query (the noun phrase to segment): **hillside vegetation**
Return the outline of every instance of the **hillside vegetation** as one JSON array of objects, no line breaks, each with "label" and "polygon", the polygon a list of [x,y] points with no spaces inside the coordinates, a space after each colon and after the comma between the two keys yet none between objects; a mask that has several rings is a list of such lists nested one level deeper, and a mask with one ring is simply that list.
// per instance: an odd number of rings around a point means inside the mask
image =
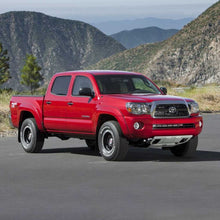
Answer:
[{"label": "hillside vegetation", "polygon": [[142,72],[154,80],[158,80],[173,81],[177,83],[192,85],[216,83],[220,83],[220,0],[215,4],[209,8],[196,19],[187,25],[172,37],[165,41],[158,43],[142,45],[136,48],[128,50],[112,56],[99,62],[91,67],[94,69],[113,69],[133,71]]}]

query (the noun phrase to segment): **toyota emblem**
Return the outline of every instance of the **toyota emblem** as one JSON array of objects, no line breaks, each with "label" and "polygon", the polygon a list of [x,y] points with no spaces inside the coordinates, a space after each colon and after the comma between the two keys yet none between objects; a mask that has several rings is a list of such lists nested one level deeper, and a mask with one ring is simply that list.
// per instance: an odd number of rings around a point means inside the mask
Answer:
[{"label": "toyota emblem", "polygon": [[172,106],[168,108],[170,109],[168,111],[170,112],[168,113],[175,114],[177,111],[176,107]]}]

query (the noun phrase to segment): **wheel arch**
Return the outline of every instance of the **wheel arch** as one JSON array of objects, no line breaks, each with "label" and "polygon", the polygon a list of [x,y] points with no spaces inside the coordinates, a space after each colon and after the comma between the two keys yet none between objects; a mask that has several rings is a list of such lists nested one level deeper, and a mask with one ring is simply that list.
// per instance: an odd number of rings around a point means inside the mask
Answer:
[{"label": "wheel arch", "polygon": [[107,122],[108,121],[116,121],[118,122],[121,129],[123,135],[126,136],[127,132],[128,132],[126,123],[124,119],[124,117],[120,116],[119,117],[109,114],[105,113],[101,113],[103,114],[100,114],[97,121],[96,130],[96,134],[98,134],[99,130],[103,123]]},{"label": "wheel arch", "polygon": [[99,130],[103,123],[105,123],[107,121],[112,121],[110,120],[114,121],[118,121],[117,120],[113,115],[107,114],[100,114],[97,122],[96,132],[97,134]]}]

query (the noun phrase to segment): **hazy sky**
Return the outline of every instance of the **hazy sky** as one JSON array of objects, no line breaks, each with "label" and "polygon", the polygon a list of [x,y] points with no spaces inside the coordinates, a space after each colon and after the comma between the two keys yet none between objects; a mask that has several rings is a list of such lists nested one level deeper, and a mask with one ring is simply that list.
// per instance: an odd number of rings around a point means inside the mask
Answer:
[{"label": "hazy sky", "polygon": [[168,18],[173,18],[196,17],[200,14],[206,9],[218,0],[186,0],[182,1],[174,0],[110,0],[112,1],[104,0],[34,0],[0,0],[0,13],[11,11],[25,10],[26,11],[36,11],[46,13],[46,14],[59,17],[85,21],[88,22],[99,22],[111,20],[117,20],[143,18],[149,17]]}]

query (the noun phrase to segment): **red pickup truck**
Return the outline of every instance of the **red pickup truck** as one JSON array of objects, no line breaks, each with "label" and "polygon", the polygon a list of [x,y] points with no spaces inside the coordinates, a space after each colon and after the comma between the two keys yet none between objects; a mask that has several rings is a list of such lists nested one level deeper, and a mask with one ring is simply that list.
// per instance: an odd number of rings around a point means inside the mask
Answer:
[{"label": "red pickup truck", "polygon": [[172,96],[167,95],[166,88],[159,88],[149,79],[142,74],[129,72],[115,71],[73,71],[55,74],[52,78],[47,90],[45,96],[13,96],[10,102],[11,120],[13,125],[18,128],[18,140],[25,151],[31,153],[40,152],[44,143],[44,139],[51,136],[55,136],[65,140],[71,137],[76,138],[85,139],[87,146],[93,149],[98,148],[102,156],[107,160],[123,160],[127,153],[129,144],[135,146],[153,146],[168,149],[177,157],[192,155],[196,150],[198,143],[198,136],[202,130],[203,124],[203,120],[200,114],[198,104],[191,99]]}]

